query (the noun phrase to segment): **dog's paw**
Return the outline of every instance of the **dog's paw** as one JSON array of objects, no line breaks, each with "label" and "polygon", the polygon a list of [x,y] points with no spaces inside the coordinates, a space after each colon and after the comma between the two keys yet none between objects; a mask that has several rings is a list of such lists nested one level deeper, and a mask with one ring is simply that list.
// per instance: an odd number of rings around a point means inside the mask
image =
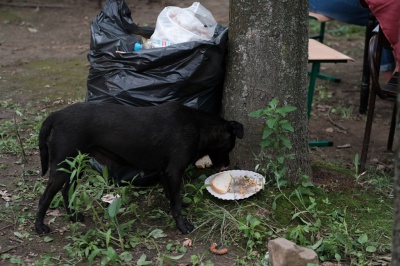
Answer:
[{"label": "dog's paw", "polygon": [[70,221],[75,222],[73,223],[80,222],[84,222],[84,215],[81,213],[73,213],[75,214],[71,214],[70,219]]},{"label": "dog's paw", "polygon": [[35,224],[35,229],[38,234],[41,235],[50,233],[51,230],[50,229],[48,226],[42,223],[40,224]]},{"label": "dog's paw", "polygon": [[178,230],[183,234],[187,234],[193,231],[195,228],[190,222],[185,219],[184,220],[183,218],[181,222],[177,224]]}]

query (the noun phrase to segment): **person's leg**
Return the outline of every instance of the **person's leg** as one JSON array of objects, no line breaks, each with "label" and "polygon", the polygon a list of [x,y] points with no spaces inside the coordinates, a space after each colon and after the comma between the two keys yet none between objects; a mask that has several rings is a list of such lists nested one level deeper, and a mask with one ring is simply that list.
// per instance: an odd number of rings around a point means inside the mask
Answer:
[{"label": "person's leg", "polygon": [[314,13],[321,14],[342,22],[363,26],[367,26],[368,16],[368,9],[360,6],[359,0],[309,0],[309,11]]},{"label": "person's leg", "polygon": [[383,48],[382,52],[381,59],[380,73],[386,84],[390,78],[391,78],[396,67],[395,61],[394,58],[393,52],[394,51]]}]

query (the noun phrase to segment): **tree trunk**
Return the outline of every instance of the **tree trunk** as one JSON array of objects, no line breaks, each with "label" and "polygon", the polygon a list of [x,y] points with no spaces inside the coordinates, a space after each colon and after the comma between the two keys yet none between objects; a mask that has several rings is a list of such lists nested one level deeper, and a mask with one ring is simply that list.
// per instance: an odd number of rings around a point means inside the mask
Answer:
[{"label": "tree trunk", "polygon": [[294,182],[298,180],[301,173],[310,174],[310,167],[308,145],[307,92],[308,28],[308,4],[307,0],[295,1],[281,1],[265,0],[261,1],[245,0],[231,0],[229,17],[229,47],[227,67],[223,99],[223,116],[228,119],[234,119],[244,124],[245,134],[244,140],[238,140],[234,150],[231,154],[233,166],[243,169],[253,170],[256,164],[255,155],[259,155],[262,132],[265,120],[248,117],[250,112],[265,108],[272,99],[276,98],[281,106],[287,105],[297,107],[296,111],[290,113],[287,118],[294,128],[295,132],[287,136],[291,141],[293,148],[289,153],[295,153],[295,159],[285,164],[288,171],[286,178]]}]

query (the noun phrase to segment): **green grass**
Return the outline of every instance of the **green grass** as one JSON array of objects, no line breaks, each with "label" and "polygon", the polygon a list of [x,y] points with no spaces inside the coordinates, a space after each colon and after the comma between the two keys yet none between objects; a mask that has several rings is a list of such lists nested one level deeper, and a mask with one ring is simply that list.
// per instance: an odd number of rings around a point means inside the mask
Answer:
[{"label": "green grass", "polygon": [[28,63],[21,65],[16,72],[8,72],[8,67],[5,67],[3,76],[6,80],[5,85],[7,89],[3,98],[7,99],[7,97],[33,107],[40,102],[52,102],[58,100],[62,100],[66,102],[78,99],[83,100],[86,92],[86,82],[89,71],[88,63],[80,59],[56,60],[48,60],[32,61]]},{"label": "green grass", "polygon": [[313,163],[311,167],[314,172],[320,169],[328,170],[331,171],[339,173],[350,178],[352,178],[352,177],[354,173],[352,169],[346,168],[341,165],[337,163],[331,162],[322,161],[318,161],[314,163]]},{"label": "green grass", "polygon": [[22,18],[16,13],[5,9],[0,7],[0,13],[1,23],[9,23],[16,24],[22,22]]},{"label": "green grass", "polygon": [[[345,38],[350,41],[353,40],[363,38],[365,35],[365,27],[356,25],[349,24],[334,20],[326,22],[325,31],[325,35],[329,36],[333,38]],[[309,20],[309,34],[314,35],[319,34],[320,27],[320,23],[315,20]]]},{"label": "green grass", "polygon": [[362,26],[354,25],[343,23],[336,21],[331,22],[333,23],[329,22],[327,33],[336,38],[343,38],[343,37],[350,41],[362,38],[365,34],[366,29]]},{"label": "green grass", "polygon": [[[392,222],[392,200],[385,196],[373,193],[370,189],[356,188],[340,191],[327,191],[324,196],[329,197],[332,205],[342,209],[346,208],[349,212],[349,215],[354,215],[353,217],[364,231],[370,228],[382,229],[387,235],[391,235]],[[386,220],[385,224],[381,224],[381,220]],[[370,218],[376,216],[376,221]]]}]

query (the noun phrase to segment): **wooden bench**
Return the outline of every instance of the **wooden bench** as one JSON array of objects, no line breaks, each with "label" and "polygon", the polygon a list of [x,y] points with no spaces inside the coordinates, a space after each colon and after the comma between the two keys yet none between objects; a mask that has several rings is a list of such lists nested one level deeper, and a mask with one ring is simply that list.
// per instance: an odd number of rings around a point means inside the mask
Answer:
[{"label": "wooden bench", "polygon": [[[320,22],[320,29],[318,35],[311,36],[310,38],[315,39],[322,43],[323,43],[324,39],[325,29],[325,24],[326,22],[334,20],[334,19],[324,15],[311,12],[309,12],[309,19],[316,20],[319,22]],[[323,74],[318,71],[318,78],[330,81],[336,82],[340,82],[340,79],[336,78],[326,74]]]},{"label": "wooden bench", "polygon": [[[354,61],[354,59],[314,39],[309,39],[308,46],[308,63],[312,64],[310,75],[310,78],[308,90],[308,104],[307,108],[308,112],[307,114],[309,119],[311,113],[313,98],[315,87],[316,80],[318,76],[321,63],[346,63],[349,61]],[[328,141],[318,141],[314,142],[310,142],[308,146],[332,146],[332,143]]]},{"label": "wooden bench", "polygon": [[320,27],[319,34],[311,37],[310,38],[316,39],[320,41],[322,43],[324,38],[325,28],[325,23],[329,21],[333,20],[333,19],[324,15],[311,12],[309,12],[309,18],[317,21],[320,22]]}]

